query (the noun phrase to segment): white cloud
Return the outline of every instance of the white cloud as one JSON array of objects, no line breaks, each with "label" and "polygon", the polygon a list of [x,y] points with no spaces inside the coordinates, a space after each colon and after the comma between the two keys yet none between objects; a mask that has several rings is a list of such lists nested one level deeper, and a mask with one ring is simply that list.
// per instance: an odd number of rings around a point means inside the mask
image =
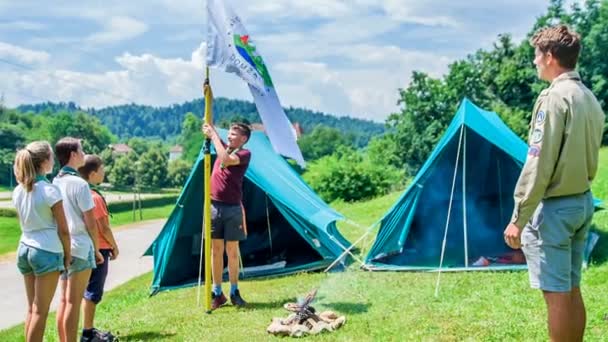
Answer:
[{"label": "white cloud", "polygon": [[196,29],[189,29],[173,34],[167,36],[165,40],[172,42],[181,42],[196,41],[201,39],[206,36],[206,32],[204,32],[202,27]]},{"label": "white cloud", "polygon": [[30,65],[35,64],[42,64],[48,62],[51,56],[45,51],[40,51],[32,50],[9,44],[8,43],[0,42],[0,58],[6,59],[12,62],[21,63]]},{"label": "white cloud", "polygon": [[8,30],[19,31],[17,30],[26,31],[40,31],[48,27],[46,25],[39,22],[34,21],[20,20],[16,20],[18,21],[0,22],[0,30]]},{"label": "white cloud", "polygon": [[[283,106],[297,106],[337,114],[372,119],[380,121],[397,109],[398,88],[406,86],[412,70],[422,70],[437,76],[445,70],[449,59],[438,55],[404,50],[394,46],[360,44],[347,47],[339,46],[331,52],[358,64],[357,68],[333,67],[326,63],[297,60],[277,63],[270,69]],[[174,58],[162,58],[149,54],[136,55],[125,53],[115,59],[120,69],[102,73],[87,73],[64,70],[48,73],[40,71],[23,74],[14,74],[7,79],[14,84],[6,89],[7,103],[36,102],[23,94],[55,101],[74,101],[85,107],[101,107],[133,102],[154,105],[167,105],[201,97],[201,85],[203,78],[206,50],[204,42],[191,53],[190,59]],[[211,69],[211,77],[215,96],[250,100],[250,95],[243,82],[235,76]]]},{"label": "white cloud", "polygon": [[361,44],[348,47],[340,47],[331,51],[357,63],[357,68],[334,68],[324,63],[312,63],[304,61],[294,61],[277,64],[272,71],[278,93],[286,104],[320,109],[331,113],[371,119],[380,121],[397,109],[398,89],[406,86],[409,82],[412,71],[417,70],[427,72],[432,76],[437,77],[446,72],[450,58],[436,54],[404,50],[394,46],[379,46]]},{"label": "white cloud", "polygon": [[246,14],[254,16],[265,16],[276,19],[294,17],[301,19],[316,17],[327,18],[335,18],[353,14],[357,8],[347,1],[333,0],[303,0],[305,1],[281,0],[268,1],[262,0],[242,2],[235,1],[230,3],[237,11],[242,9]]},{"label": "white cloud", "polygon": [[[13,106],[23,103],[46,101],[73,101],[84,107],[103,107],[128,103],[132,102],[159,106],[179,103],[201,97],[201,92],[204,72],[201,60],[204,55],[204,47],[198,47],[192,54],[190,60],[179,58],[161,58],[150,54],[134,55],[127,53],[115,58],[120,67],[116,70],[99,73],[76,72],[69,70],[57,70],[49,72],[42,70],[35,70],[27,72],[4,72],[0,91],[3,91],[8,105]],[[246,86],[238,80],[223,73],[217,73],[212,75],[214,89],[219,96],[248,99]]]},{"label": "white cloud", "polygon": [[110,18],[108,22],[104,22],[104,30],[91,35],[85,39],[89,42],[95,44],[100,44],[113,43],[131,39],[140,35],[147,31],[148,28],[146,24],[132,18],[124,16],[115,16]]},{"label": "white cloud", "polygon": [[324,108],[324,110],[336,114],[349,114],[351,107],[346,91],[347,87],[342,83],[338,72],[333,70],[324,63],[296,62],[288,62],[276,64],[276,72],[273,76],[275,85],[278,93],[284,106],[289,105],[315,109]]},{"label": "white cloud", "polygon": [[460,22],[447,13],[442,15],[445,9],[449,9],[450,5],[444,1],[426,1],[404,0],[384,0],[381,4],[385,14],[394,20],[405,23],[419,24],[429,26],[442,26],[454,28],[461,26]]},{"label": "white cloud", "polygon": [[202,68],[205,64],[206,66],[206,60],[207,46],[206,42],[201,42],[201,43],[198,48],[193,51],[191,55],[191,61],[195,66],[199,66]]},{"label": "white cloud", "polygon": [[313,61],[317,59],[331,56],[339,58],[350,49],[353,44],[361,44],[361,42],[373,42],[375,36],[383,34],[397,28],[398,23],[375,16],[370,16],[363,18],[354,17],[326,23],[313,30],[292,31],[269,34],[263,36],[253,35],[254,39],[259,43],[259,51],[265,56],[280,56],[283,61],[303,60]]}]

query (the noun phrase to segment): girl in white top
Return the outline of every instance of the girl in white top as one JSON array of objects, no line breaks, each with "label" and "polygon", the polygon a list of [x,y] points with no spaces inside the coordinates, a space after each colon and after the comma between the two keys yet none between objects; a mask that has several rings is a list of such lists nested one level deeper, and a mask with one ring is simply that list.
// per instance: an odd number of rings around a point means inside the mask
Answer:
[{"label": "girl in white top", "polygon": [[31,143],[21,150],[17,152],[14,165],[14,173],[19,184],[14,190],[12,199],[18,214],[22,233],[18,250],[17,266],[24,277],[28,304],[28,308],[25,324],[25,335],[26,341],[42,341],[50,304],[56,289],[59,275],[69,264],[71,260],[70,239],[68,228],[64,214],[60,190],[49,182],[45,177],[53,169],[54,159],[50,145],[43,140]]}]

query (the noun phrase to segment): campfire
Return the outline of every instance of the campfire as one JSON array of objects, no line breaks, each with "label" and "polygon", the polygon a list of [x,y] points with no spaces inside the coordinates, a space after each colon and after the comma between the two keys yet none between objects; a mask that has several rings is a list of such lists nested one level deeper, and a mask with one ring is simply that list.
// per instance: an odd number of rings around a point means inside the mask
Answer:
[{"label": "campfire", "polygon": [[332,332],[336,330],[345,324],[346,320],[345,316],[339,316],[335,313],[331,311],[325,311],[317,314],[315,308],[311,306],[317,294],[316,289],[307,294],[304,298],[296,303],[285,303],[284,308],[292,313],[286,319],[277,318],[273,318],[272,322],[267,329],[268,333],[279,336],[284,336],[301,337],[310,334],[317,334],[325,331]]}]

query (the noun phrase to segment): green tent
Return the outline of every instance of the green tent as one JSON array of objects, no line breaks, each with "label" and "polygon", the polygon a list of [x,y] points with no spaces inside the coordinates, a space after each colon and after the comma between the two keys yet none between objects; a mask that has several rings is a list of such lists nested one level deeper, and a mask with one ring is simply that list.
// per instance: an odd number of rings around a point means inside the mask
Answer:
[{"label": "green tent", "polygon": [[[323,202],[282,157],[275,153],[265,134],[254,131],[246,147],[252,151],[252,158],[245,177],[243,193],[243,204],[246,210],[248,238],[240,244],[243,267],[242,277],[281,275],[297,272],[322,269],[334,261],[350,244],[336,229],[336,220],[344,218]],[[165,225],[146,253],[154,257],[154,276],[152,286],[152,293],[168,289],[196,285],[198,281],[202,231],[203,193],[203,155],[201,151],[174,209]]]},{"label": "green tent", "polygon": [[[408,188],[380,221],[380,228],[375,241],[366,258],[364,267],[370,270],[433,270],[439,267],[443,256],[442,268],[449,268],[453,270],[472,269],[509,269],[526,268],[525,264],[515,264],[507,262],[512,251],[504,242],[503,231],[510,219],[514,204],[513,192],[527,154],[527,144],[516,135],[495,113],[482,110],[465,98],[443,136]],[[476,267],[474,263],[482,258],[492,262],[485,267]],[[591,233],[586,254],[587,259],[596,239]]]}]

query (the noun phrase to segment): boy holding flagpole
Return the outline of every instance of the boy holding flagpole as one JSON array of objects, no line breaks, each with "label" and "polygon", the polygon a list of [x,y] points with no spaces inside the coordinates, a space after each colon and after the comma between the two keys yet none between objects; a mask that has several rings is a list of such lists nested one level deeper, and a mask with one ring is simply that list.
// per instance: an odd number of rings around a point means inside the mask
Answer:
[{"label": "boy holding flagpole", "polygon": [[225,304],[227,300],[221,289],[224,257],[224,250],[228,257],[228,265],[230,284],[230,296],[232,304],[238,307],[244,307],[247,303],[242,299],[238,286],[239,258],[239,241],[246,240],[246,231],[242,206],[242,191],[244,176],[250,161],[251,155],[250,151],[242,147],[248,141],[251,133],[247,125],[240,123],[233,123],[228,133],[227,144],[222,141],[214,127],[205,123],[202,128],[203,133],[213,144],[217,154],[212,173],[210,186],[211,206],[212,270],[213,281],[211,309],[214,310]]}]

